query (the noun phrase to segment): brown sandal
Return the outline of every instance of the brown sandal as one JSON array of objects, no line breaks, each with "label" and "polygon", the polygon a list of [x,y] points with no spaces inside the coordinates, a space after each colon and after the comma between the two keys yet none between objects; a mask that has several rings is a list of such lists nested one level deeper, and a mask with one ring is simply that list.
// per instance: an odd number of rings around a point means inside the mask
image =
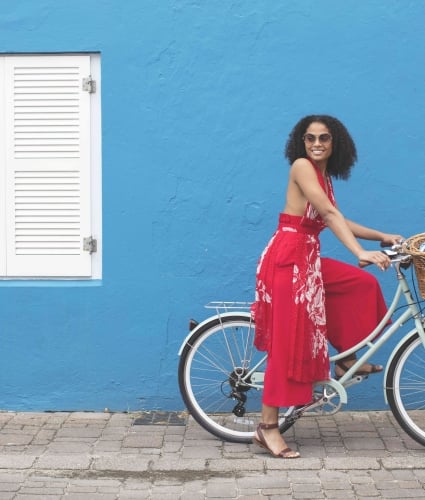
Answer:
[{"label": "brown sandal", "polygon": [[274,429],[278,428],[278,423],[272,424],[259,423],[256,433],[257,431],[258,438],[254,436],[252,441],[259,446],[265,449],[273,456],[277,458],[291,459],[300,458],[300,453],[295,451],[288,447],[282,450],[277,454],[272,451],[267,444],[263,433],[261,429],[267,430]]},{"label": "brown sandal", "polygon": [[[339,367],[343,371],[343,375],[337,375],[335,370],[335,379],[338,380],[352,367],[346,364],[347,361],[355,361],[357,358],[355,354],[352,354],[335,362],[335,366]],[[358,375],[363,376],[367,376],[373,374],[378,373],[383,371],[383,367],[380,365],[371,364],[367,364],[370,368],[370,370],[358,370],[351,375],[354,377]]]}]

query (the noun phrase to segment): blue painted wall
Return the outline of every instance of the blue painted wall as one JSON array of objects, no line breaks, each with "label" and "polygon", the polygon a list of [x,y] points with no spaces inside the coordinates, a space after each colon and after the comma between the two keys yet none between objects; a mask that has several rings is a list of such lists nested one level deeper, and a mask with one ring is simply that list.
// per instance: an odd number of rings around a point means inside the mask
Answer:
[{"label": "blue painted wall", "polygon": [[[33,410],[104,409],[182,409],[176,381],[177,351],[187,331],[188,317],[205,318],[203,304],[211,300],[252,300],[256,260],[276,225],[278,212],[282,209],[288,167],[281,155],[288,132],[300,117],[313,112],[334,114],[347,124],[357,144],[360,159],[349,183],[336,183],[336,195],[346,216],[372,226],[409,235],[424,231],[425,152],[423,134],[425,32],[423,26],[425,3],[420,0],[353,0],[293,1],[247,0],[128,0],[124,2],[85,0],[24,0],[2,3],[0,22],[0,52],[58,52],[101,51],[102,71],[103,169],[103,280],[100,287],[60,287],[12,286],[0,288],[1,341],[0,352],[0,409]],[[370,400],[357,396],[353,408],[384,408],[380,377],[369,382]],[[355,262],[330,233],[323,236],[324,252]],[[393,276],[381,276],[388,299]]]}]

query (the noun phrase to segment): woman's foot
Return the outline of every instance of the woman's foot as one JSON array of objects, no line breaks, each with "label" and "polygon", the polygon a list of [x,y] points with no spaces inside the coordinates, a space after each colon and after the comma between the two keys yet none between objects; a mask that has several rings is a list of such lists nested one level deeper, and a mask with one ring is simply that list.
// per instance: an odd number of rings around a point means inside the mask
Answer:
[{"label": "woman's foot", "polygon": [[[356,355],[351,355],[335,362],[335,376],[336,380],[342,377],[351,367],[357,360]],[[354,372],[353,376],[360,375],[365,376],[381,372],[383,371],[383,366],[369,363],[365,363],[355,372]]]},{"label": "woman's foot", "polygon": [[253,438],[253,442],[270,452],[275,457],[289,459],[299,458],[300,456],[299,452],[294,451],[290,448],[289,448],[279,432],[277,423],[273,424],[268,424],[260,423],[258,426]]}]

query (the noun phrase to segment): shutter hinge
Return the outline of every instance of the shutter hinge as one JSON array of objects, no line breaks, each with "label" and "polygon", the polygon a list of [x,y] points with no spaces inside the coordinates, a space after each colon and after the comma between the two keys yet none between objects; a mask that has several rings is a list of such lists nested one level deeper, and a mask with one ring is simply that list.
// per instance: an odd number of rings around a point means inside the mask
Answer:
[{"label": "shutter hinge", "polygon": [[91,236],[89,237],[83,238],[83,250],[85,251],[87,251],[91,254],[97,252],[97,240]]},{"label": "shutter hinge", "polygon": [[83,91],[87,91],[89,93],[95,93],[96,91],[96,81],[90,76],[86,78],[83,78],[82,83],[82,87]]}]

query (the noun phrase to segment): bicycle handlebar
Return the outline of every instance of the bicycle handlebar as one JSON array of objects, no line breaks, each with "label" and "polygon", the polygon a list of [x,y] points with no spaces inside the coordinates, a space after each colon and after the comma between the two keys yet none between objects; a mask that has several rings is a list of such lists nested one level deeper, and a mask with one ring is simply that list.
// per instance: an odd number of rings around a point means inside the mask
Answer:
[{"label": "bicycle handlebar", "polygon": [[[392,261],[396,259],[399,255],[401,261],[407,262],[411,260],[411,256],[403,252],[403,242],[406,240],[401,240],[400,242],[394,245],[386,245],[381,242],[380,246],[383,248],[388,247],[390,248],[381,251],[386,254]],[[358,264],[360,268],[363,268],[373,264],[373,263],[368,261],[360,260]]]}]

